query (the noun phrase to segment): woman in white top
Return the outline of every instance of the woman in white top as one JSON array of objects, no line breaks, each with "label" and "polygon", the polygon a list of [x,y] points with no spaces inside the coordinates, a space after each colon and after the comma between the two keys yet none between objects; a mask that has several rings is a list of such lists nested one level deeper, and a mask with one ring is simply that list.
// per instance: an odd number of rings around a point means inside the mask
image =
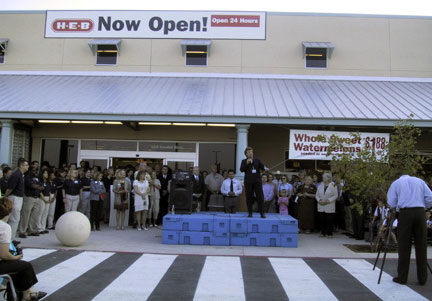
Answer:
[{"label": "woman in white top", "polygon": [[137,229],[139,231],[143,230],[148,230],[145,225],[146,223],[147,215],[149,207],[149,201],[148,194],[150,193],[150,189],[149,182],[145,179],[146,175],[146,171],[139,171],[136,179],[133,183],[134,195],[135,217],[136,215]]},{"label": "woman in white top", "polygon": [[326,173],[323,176],[323,184],[318,187],[316,195],[316,199],[318,203],[318,214],[320,219],[321,229],[321,236],[327,236],[332,239],[333,235],[333,231],[335,210],[335,202],[338,197],[338,191],[335,185],[331,181],[332,179],[330,174]]},{"label": "woman in white top", "polygon": [[47,294],[44,292],[36,292],[32,286],[38,282],[35,272],[31,263],[23,260],[23,254],[18,255],[14,255],[9,251],[11,240],[11,228],[7,221],[12,210],[12,201],[6,197],[2,197],[0,200],[0,274],[9,274],[13,280],[14,285],[20,296],[22,293],[22,298],[19,300],[38,300],[43,298]]}]

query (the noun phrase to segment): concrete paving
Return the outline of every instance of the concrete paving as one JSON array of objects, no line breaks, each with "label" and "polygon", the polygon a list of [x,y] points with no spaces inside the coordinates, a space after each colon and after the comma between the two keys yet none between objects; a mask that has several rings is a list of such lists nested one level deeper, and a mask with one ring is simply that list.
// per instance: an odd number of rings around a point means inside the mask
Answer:
[{"label": "concrete paving", "polygon": [[[67,247],[62,245],[57,239],[54,232],[36,237],[28,237],[24,239],[19,239],[23,248],[64,249],[94,251],[124,252],[157,254],[196,255],[242,256],[287,257],[316,258],[375,258],[377,253],[355,253],[343,245],[345,244],[361,244],[368,245],[367,242],[352,239],[340,233],[336,233],[332,239],[320,237],[317,233],[309,234],[299,234],[298,244],[298,248],[266,247],[224,246],[203,246],[181,245],[168,245],[162,244],[162,230],[153,228],[148,231],[141,231],[128,227],[124,230],[120,230],[102,225],[101,231],[92,231],[88,240],[81,247]],[[432,247],[428,246],[428,258],[432,258]],[[397,253],[388,253],[388,258],[397,258]],[[411,256],[415,258],[413,249]]]},{"label": "concrete paving", "polygon": [[432,300],[432,277],[423,287],[417,284],[415,262],[412,260],[407,285],[399,285],[391,280],[397,275],[397,260],[387,259],[380,285],[377,283],[380,272],[379,268],[372,270],[374,258],[279,258],[271,257],[172,255],[61,250],[28,248],[24,250],[25,256],[32,263],[39,281],[34,288],[47,293],[46,301],[70,300],[91,301],[162,300],[282,300],[378,300]]}]

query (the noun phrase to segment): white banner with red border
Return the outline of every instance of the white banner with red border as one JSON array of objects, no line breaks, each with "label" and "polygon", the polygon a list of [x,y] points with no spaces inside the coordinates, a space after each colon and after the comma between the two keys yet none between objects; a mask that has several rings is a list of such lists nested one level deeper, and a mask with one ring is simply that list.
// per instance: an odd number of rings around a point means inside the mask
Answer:
[{"label": "white banner with red border", "polygon": [[[295,130],[290,130],[289,155],[289,160],[331,160],[334,155],[346,153],[359,153],[365,148],[369,148],[374,151],[378,158],[382,156],[386,144],[388,144],[390,137],[388,133],[367,133],[361,132],[359,140],[353,137],[350,132],[330,131]],[[329,145],[328,140],[336,136],[344,145],[340,147],[335,147],[332,151],[330,156],[327,156],[327,152]],[[319,141],[319,137],[325,137],[325,141]]]},{"label": "white banner with red border", "polygon": [[266,36],[266,12],[236,12],[214,11],[46,11],[45,38],[139,38],[162,39],[238,39],[252,40],[264,40]]}]

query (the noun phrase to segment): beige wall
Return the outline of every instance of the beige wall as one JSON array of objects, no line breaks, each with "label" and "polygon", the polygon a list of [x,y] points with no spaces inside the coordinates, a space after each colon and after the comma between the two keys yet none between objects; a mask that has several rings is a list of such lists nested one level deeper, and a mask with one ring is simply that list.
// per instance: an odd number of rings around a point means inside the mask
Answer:
[{"label": "beige wall", "polygon": [[[95,66],[95,58],[87,45],[88,39],[44,39],[45,14],[0,14],[0,38],[9,38],[9,49],[6,58],[6,64],[0,65],[0,70],[50,70],[170,72],[241,73],[294,74],[315,75],[395,76],[410,77],[432,77],[432,39],[428,38],[432,36],[432,19],[384,17],[310,16],[267,14],[267,39],[254,41],[246,40],[213,40],[207,67],[185,67],[179,40],[123,39],[117,66]],[[301,41],[329,41],[336,45],[332,58],[328,62],[328,69],[304,69]]]},{"label": "beige wall", "polygon": [[289,147],[289,129],[281,126],[266,126],[252,125],[249,131],[248,140],[249,146],[253,147],[255,155],[263,161],[265,165],[273,171],[276,170],[284,171],[285,165],[284,150]]}]

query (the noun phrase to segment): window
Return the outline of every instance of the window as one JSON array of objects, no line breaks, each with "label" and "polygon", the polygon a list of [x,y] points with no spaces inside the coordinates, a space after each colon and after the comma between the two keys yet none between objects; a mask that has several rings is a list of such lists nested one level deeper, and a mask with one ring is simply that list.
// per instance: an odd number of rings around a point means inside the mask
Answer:
[{"label": "window", "polygon": [[186,65],[189,66],[207,66],[207,46],[203,45],[189,45],[187,46],[186,47]]},{"label": "window", "polygon": [[211,40],[182,40],[181,43],[182,54],[185,56],[185,66],[207,66],[207,59],[210,54],[210,50]]},{"label": "window", "polygon": [[305,68],[327,68],[327,59],[330,59],[334,50],[335,46],[330,42],[302,42],[303,50],[303,56],[305,59]]},{"label": "window", "polygon": [[8,40],[9,39],[1,39],[0,37],[0,64],[4,64],[5,62],[5,56],[7,52]]},{"label": "window", "polygon": [[89,46],[92,52],[96,57],[96,65],[117,65],[117,58],[120,54],[121,40],[117,39],[111,40],[96,39],[89,42]]},{"label": "window", "polygon": [[196,143],[176,142],[156,142],[144,141],[140,141],[139,144],[139,151],[163,152],[195,152],[196,150]]},{"label": "window", "polygon": [[0,47],[0,64],[4,64],[5,62],[5,50]]},{"label": "window", "polygon": [[105,150],[128,151],[137,151],[137,142],[135,141],[128,141],[106,140],[81,140],[81,149],[84,150]]},{"label": "window", "polygon": [[116,45],[98,45],[97,48],[96,64],[99,65],[116,65],[117,63],[117,57],[118,51]]},{"label": "window", "polygon": [[305,57],[306,55],[306,68],[327,68],[327,48],[308,48],[307,47]]}]

